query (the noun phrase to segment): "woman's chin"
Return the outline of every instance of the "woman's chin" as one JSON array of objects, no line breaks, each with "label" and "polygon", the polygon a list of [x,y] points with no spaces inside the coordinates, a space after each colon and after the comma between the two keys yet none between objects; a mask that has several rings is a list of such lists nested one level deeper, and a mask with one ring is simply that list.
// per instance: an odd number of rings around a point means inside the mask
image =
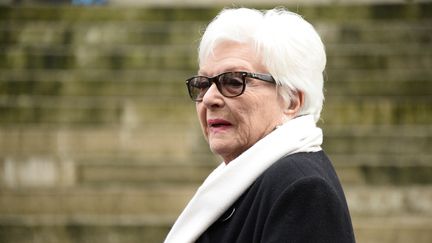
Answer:
[{"label": "woman's chin", "polygon": [[226,144],[216,143],[210,143],[210,148],[213,153],[219,155],[225,162],[232,160],[233,158],[232,154],[235,154],[232,147],[225,143]]}]

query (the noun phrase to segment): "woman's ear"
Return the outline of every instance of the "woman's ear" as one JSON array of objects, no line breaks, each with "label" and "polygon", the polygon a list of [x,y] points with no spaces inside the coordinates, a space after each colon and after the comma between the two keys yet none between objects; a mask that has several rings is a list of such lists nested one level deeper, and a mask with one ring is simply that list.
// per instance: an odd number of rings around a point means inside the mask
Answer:
[{"label": "woman's ear", "polygon": [[293,97],[291,97],[289,105],[284,112],[287,116],[291,117],[295,117],[302,107],[304,103],[304,93],[300,91],[294,91],[293,93]]}]

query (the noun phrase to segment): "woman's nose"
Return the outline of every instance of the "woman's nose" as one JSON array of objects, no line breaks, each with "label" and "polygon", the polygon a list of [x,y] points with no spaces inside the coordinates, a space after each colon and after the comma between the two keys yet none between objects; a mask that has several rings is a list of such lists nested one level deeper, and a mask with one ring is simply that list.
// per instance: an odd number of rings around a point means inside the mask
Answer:
[{"label": "woman's nose", "polygon": [[216,85],[216,84],[213,83],[206,92],[203,97],[203,103],[208,107],[221,106],[223,103],[223,97],[221,93],[219,91]]}]

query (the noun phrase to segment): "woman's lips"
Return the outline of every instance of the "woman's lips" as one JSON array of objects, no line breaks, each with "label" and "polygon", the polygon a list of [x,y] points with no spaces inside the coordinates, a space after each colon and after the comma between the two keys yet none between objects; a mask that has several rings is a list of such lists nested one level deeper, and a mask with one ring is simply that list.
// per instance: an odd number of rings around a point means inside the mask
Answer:
[{"label": "woman's lips", "polygon": [[211,132],[220,132],[225,130],[231,127],[232,125],[231,123],[223,119],[208,119],[207,121],[208,127]]}]

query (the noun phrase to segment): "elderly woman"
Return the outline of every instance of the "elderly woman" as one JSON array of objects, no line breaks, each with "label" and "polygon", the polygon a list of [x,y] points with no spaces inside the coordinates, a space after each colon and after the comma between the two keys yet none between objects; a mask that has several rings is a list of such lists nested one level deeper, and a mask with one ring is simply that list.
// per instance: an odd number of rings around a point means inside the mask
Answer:
[{"label": "elderly woman", "polygon": [[202,130],[212,152],[221,156],[223,163],[215,169],[203,183],[175,223],[164,242],[168,243],[206,242],[225,243],[317,242],[354,242],[354,235],[346,200],[338,178],[331,163],[321,148],[322,130],[316,126],[323,104],[323,75],[326,59],[323,43],[314,28],[297,14],[281,9],[263,11],[242,8],[223,10],[209,25],[203,35],[199,48],[199,66],[198,75],[188,79],[186,83],[191,98],[195,103]]}]

